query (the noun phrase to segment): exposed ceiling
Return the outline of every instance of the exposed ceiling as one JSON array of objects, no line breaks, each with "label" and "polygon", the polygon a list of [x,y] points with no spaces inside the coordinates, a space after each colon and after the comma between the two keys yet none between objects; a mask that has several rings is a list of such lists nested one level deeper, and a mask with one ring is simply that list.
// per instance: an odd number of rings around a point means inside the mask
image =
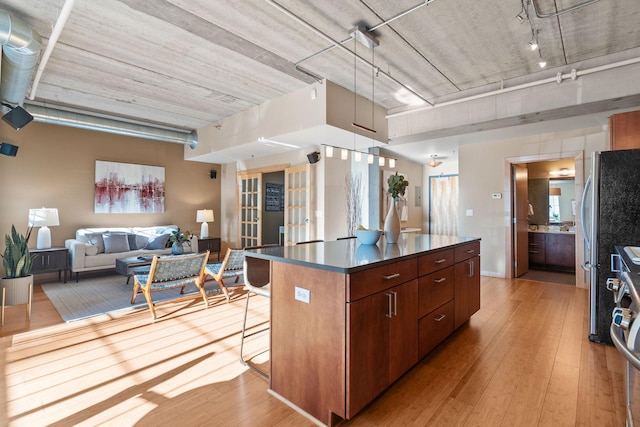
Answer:
[{"label": "exposed ceiling", "polygon": [[[550,69],[640,47],[640,0],[460,0],[368,0],[364,1],[326,0],[320,1],[274,0],[76,0],[35,88],[27,93],[26,103],[59,107],[181,129],[197,129],[311,84],[316,77],[325,78],[353,91],[369,98],[393,112],[404,111],[418,95],[433,104],[470,90],[514,78],[529,76],[534,80],[541,71],[538,62],[542,56]],[[62,0],[2,0],[0,10],[25,21],[42,36],[44,50],[66,2]],[[371,30],[380,43],[373,51],[351,40],[348,31],[360,24]],[[364,60],[379,66],[378,78],[373,79],[370,65],[354,59],[346,49],[354,51]],[[529,50],[533,28],[541,50]],[[344,41],[343,48],[327,48]]]}]

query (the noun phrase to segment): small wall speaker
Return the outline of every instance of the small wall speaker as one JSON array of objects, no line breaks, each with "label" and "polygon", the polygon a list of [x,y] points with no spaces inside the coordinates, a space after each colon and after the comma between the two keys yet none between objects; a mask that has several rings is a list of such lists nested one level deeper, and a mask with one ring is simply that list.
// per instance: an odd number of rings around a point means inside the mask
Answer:
[{"label": "small wall speaker", "polygon": [[19,147],[5,142],[1,142],[3,143],[0,143],[0,154],[8,156],[14,157],[18,154],[17,153]]},{"label": "small wall speaker", "polygon": [[33,116],[20,106],[17,106],[7,113],[3,115],[2,119],[16,130],[19,130],[33,120]]},{"label": "small wall speaker", "polygon": [[314,164],[318,162],[320,159],[320,153],[317,151],[310,153],[307,156],[308,160],[310,164]]},{"label": "small wall speaker", "polygon": [[216,179],[217,177],[217,171],[215,170],[210,170],[210,178],[212,179]]}]

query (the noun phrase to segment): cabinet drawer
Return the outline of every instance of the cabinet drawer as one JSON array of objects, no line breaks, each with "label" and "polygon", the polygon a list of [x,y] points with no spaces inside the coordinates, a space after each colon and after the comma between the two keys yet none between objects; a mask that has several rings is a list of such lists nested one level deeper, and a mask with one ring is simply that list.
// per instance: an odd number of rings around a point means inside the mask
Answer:
[{"label": "cabinet drawer", "polygon": [[455,268],[452,266],[419,278],[419,317],[424,316],[438,307],[454,298],[455,282]]},{"label": "cabinet drawer", "polygon": [[408,281],[417,278],[417,257],[403,261],[401,261],[362,271],[349,275],[349,279],[347,302],[351,302]]},{"label": "cabinet drawer", "polygon": [[432,253],[419,257],[418,274],[420,276],[426,275],[436,271],[453,265],[454,261],[454,249],[445,250]]},{"label": "cabinet drawer", "polygon": [[421,358],[425,356],[454,331],[454,301],[451,301],[434,310],[419,320],[419,357]]},{"label": "cabinet drawer", "polygon": [[480,241],[476,241],[469,243],[456,248],[455,249],[455,262],[457,263],[478,255],[480,254]]}]

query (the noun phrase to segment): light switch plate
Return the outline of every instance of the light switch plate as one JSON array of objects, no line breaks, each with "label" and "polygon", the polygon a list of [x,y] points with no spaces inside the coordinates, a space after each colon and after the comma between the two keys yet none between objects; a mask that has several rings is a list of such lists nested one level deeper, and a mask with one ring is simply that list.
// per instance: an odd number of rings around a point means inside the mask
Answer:
[{"label": "light switch plate", "polygon": [[302,302],[309,304],[310,302],[310,290],[295,286],[295,299]]},{"label": "light switch plate", "polygon": [[502,197],[502,193],[493,193],[492,195],[492,199],[501,199]]}]

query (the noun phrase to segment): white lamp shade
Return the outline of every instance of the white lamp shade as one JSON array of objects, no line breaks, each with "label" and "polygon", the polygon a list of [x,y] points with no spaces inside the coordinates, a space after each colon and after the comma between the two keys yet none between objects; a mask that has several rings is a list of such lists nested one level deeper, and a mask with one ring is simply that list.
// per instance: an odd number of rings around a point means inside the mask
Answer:
[{"label": "white lamp shade", "polygon": [[29,220],[28,225],[33,227],[56,226],[60,225],[59,224],[58,208],[46,208],[42,207],[44,208],[29,209]]},{"label": "white lamp shade", "polygon": [[212,210],[202,209],[204,210],[197,210],[197,215],[196,222],[213,222],[214,220],[214,215]]},{"label": "white lamp shade", "polygon": [[29,218],[28,225],[34,227],[41,227],[38,232],[36,245],[37,249],[47,249],[51,248],[51,234],[48,226],[59,226],[59,217],[57,208],[42,208],[32,209],[29,210]]}]

